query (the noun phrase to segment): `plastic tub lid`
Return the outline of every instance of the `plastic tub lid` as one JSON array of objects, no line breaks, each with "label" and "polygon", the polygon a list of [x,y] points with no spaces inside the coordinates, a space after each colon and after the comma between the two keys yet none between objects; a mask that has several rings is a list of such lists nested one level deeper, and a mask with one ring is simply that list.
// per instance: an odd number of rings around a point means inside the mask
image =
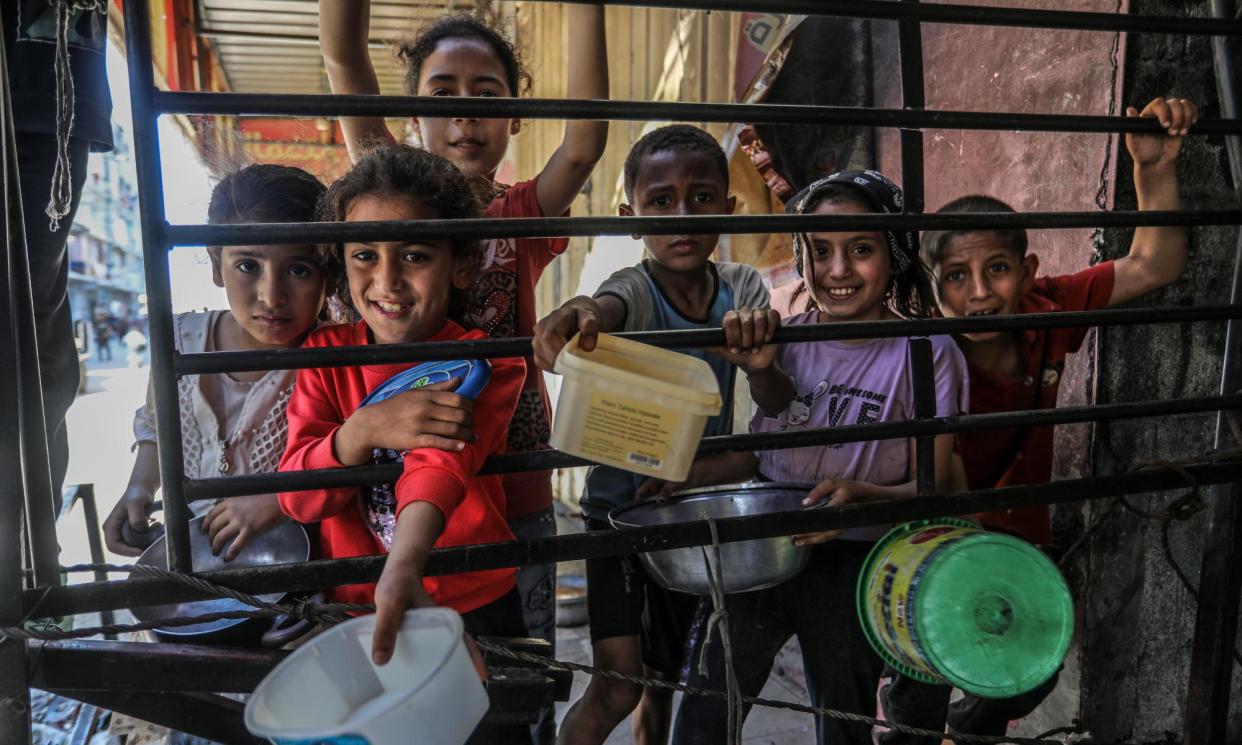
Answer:
[{"label": "plastic tub lid", "polygon": [[916,601],[915,623],[929,662],[952,684],[972,694],[993,698],[1017,695],[1037,687],[1055,673],[1065,658],[1073,632],[1073,602],[1065,582],[1054,564],[1034,546],[1007,535],[981,532],[954,545],[953,550],[942,552],[922,577]]}]

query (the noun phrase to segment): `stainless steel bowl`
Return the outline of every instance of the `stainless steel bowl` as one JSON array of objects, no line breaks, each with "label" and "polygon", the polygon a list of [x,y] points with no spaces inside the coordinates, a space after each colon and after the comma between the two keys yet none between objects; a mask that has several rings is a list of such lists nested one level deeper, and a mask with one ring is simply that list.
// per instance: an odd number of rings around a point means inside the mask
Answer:
[{"label": "stainless steel bowl", "polygon": [[[668,500],[647,500],[629,503],[612,510],[608,516],[612,525],[619,529],[692,522],[703,520],[800,510],[812,485],[752,482],[714,486],[676,493]],[[810,556],[811,547],[797,547],[786,535],[770,538],[720,544],[721,575],[726,593],[747,592],[771,587],[790,579],[804,568]],[[663,586],[671,590],[703,595],[709,594],[708,572],[700,546],[639,554],[644,567]],[[710,547],[707,552],[708,561],[715,562]]]},{"label": "stainless steel bowl", "polygon": [[[210,538],[201,528],[204,517],[200,516],[189,520],[190,548],[193,572],[199,572],[305,562],[310,556],[310,540],[302,525],[290,520],[254,539],[230,563],[212,553]],[[276,647],[294,638],[314,625],[299,622],[288,628],[282,626],[288,621],[282,617],[274,622],[270,619],[225,619],[190,625],[155,629],[156,636],[165,641],[217,644],[259,644]],[[137,620],[145,622],[234,610],[251,610],[250,606],[232,599],[218,598],[157,606],[135,607],[132,612]],[[137,559],[135,563],[166,567],[166,539],[161,536]],[[277,592],[256,596],[267,602],[281,602],[287,594]]]}]

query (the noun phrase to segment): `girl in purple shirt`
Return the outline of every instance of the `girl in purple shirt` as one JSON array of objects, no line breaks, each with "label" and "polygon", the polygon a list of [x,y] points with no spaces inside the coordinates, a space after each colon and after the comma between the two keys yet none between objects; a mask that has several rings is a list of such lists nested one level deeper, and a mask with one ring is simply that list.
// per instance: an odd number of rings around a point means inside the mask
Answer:
[{"label": "girl in purple shirt", "polygon": [[[772,589],[727,596],[734,664],[744,695],[758,695],[782,646],[794,634],[799,639],[813,705],[858,713],[874,711],[876,689],[883,665],[863,636],[855,609],[854,586],[865,557],[884,526],[794,536],[795,544],[814,546],[811,562],[798,576]],[[746,370],[757,411],[750,427],[758,433],[914,419],[909,338],[827,341],[781,346],[765,344],[780,321],[769,312],[742,310],[725,319],[733,359]],[[918,257],[916,236],[911,232],[860,231],[795,235],[795,261],[814,309],[786,320],[790,325],[928,317],[935,304],[929,273]],[[726,456],[697,463],[690,478],[697,483],[745,479],[817,483],[805,502],[806,506],[916,497],[914,440],[885,440]],[[835,173],[804,188],[789,204],[801,214],[900,213],[902,191],[877,171]],[[932,337],[937,416],[965,413],[968,391],[965,361],[950,337]],[[685,697],[678,713],[673,745],[717,744],[725,740],[726,702],[702,697]],[[869,726],[816,717],[817,743],[870,743]],[[721,645],[711,645],[707,676],[692,665],[690,685],[714,686],[724,680]],[[953,436],[935,438],[937,490],[947,487],[952,459]]]}]

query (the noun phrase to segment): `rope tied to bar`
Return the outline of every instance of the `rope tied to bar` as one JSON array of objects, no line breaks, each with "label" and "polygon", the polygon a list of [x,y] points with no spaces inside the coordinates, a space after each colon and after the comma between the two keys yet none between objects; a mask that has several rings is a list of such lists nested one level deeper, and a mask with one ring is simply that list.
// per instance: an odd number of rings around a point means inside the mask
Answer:
[{"label": "rope tied to bar", "polygon": [[55,45],[54,66],[56,105],[55,111],[56,129],[56,154],[52,177],[49,202],[44,212],[50,219],[49,228],[53,233],[59,230],[61,219],[69,214],[72,203],[72,176],[69,152],[69,143],[75,119],[75,86],[73,81],[68,37],[70,22],[76,13],[83,11],[107,13],[106,0],[52,0],[51,4],[55,15]]},{"label": "rope tied to bar", "polygon": [[700,546],[709,587],[709,595],[713,609],[705,624],[703,642],[698,661],[698,672],[705,678],[709,677],[709,666],[713,631],[719,634],[723,651],[728,709],[727,714],[727,742],[731,745],[741,745],[744,716],[744,704],[734,668],[728,614],[725,605],[725,597],[719,539],[715,520],[705,514],[700,515],[706,520],[712,537],[711,546]]}]

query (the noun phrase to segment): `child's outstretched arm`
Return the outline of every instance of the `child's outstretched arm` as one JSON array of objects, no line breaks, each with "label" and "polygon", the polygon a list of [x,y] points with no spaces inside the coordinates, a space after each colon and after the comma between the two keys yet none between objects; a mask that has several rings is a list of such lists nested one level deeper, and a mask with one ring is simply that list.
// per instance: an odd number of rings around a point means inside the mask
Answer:
[{"label": "child's outstretched arm", "polygon": [[[434,599],[425,591],[422,579],[428,555],[445,526],[443,515],[433,505],[424,502],[411,504],[399,514],[395,527],[393,547],[387,558],[375,592],[376,615],[371,658],[378,665],[387,664],[393,654],[397,635],[406,610],[436,606]],[[467,647],[480,678],[487,679],[487,668],[481,654],[469,635],[464,635]]]},{"label": "child's outstretched arm", "polygon": [[770,343],[781,322],[778,311],[764,308],[742,308],[727,312],[722,322],[727,345],[714,351],[746,372],[752,400],[768,414],[775,415],[785,410],[797,394],[792,380],[781,368],[777,359],[779,345]]},{"label": "child's outstretched arm", "polygon": [[597,298],[582,296],[574,297],[535,324],[532,344],[534,359],[537,367],[552,373],[558,354],[575,332],[581,334],[579,344],[584,351],[594,350],[597,333],[610,332],[620,328],[626,317],[626,305],[615,295],[603,295]]},{"label": "child's outstretched arm", "polygon": [[[436,605],[423,586],[424,568],[428,554],[467,495],[468,480],[475,477],[487,458],[503,449],[509,422],[513,417],[526,375],[526,364],[520,360],[494,360],[491,378],[477,399],[480,409],[490,415],[480,420],[478,438],[458,451],[446,451],[435,448],[418,448],[407,453],[404,460],[404,470],[394,489],[397,502],[397,522],[393,543],[376,591],[377,618],[372,652],[376,664],[385,664],[391,655],[404,610]],[[480,535],[471,542],[498,540],[496,536]],[[476,665],[485,671],[476,655]],[[505,505],[497,505],[502,514]]]},{"label": "child's outstretched arm", "polygon": [[[1170,99],[1158,98],[1149,103],[1140,113],[1130,106],[1127,110],[1128,116],[1156,117],[1168,134],[1126,134],[1126,144],[1134,163],[1134,180],[1139,210],[1181,210],[1181,202],[1177,179],[1177,161],[1184,136],[1197,119],[1197,109],[1193,103],[1185,99]],[[1179,227],[1137,227],[1128,254],[1114,263],[1114,286],[1109,301],[1110,306],[1121,304],[1163,287],[1177,280],[1185,269],[1188,247],[1187,230]]]},{"label": "child's outstretched arm", "polygon": [[[607,121],[570,120],[566,122],[563,141],[547,162],[537,181],[537,198],[543,215],[558,216],[567,211],[589,177],[595,165],[604,153],[609,125]],[[567,97],[571,99],[586,99],[603,100],[609,97],[608,66],[603,6],[572,4],[567,7],[568,21],[568,44]]]},{"label": "child's outstretched arm", "polygon": [[[331,91],[335,94],[377,95],[381,92],[377,76],[369,55],[369,22],[370,0],[319,0],[319,42]],[[342,117],[341,124],[351,159],[356,159],[368,144],[391,142],[393,138],[382,117]]]},{"label": "child's outstretched arm", "polygon": [[432,547],[443,531],[446,521],[439,509],[427,502],[414,502],[399,513],[394,532],[394,540],[375,591],[376,616],[372,651],[373,661],[379,665],[386,664],[391,657],[404,612],[408,609],[433,607],[437,604],[423,586],[424,567]]}]

